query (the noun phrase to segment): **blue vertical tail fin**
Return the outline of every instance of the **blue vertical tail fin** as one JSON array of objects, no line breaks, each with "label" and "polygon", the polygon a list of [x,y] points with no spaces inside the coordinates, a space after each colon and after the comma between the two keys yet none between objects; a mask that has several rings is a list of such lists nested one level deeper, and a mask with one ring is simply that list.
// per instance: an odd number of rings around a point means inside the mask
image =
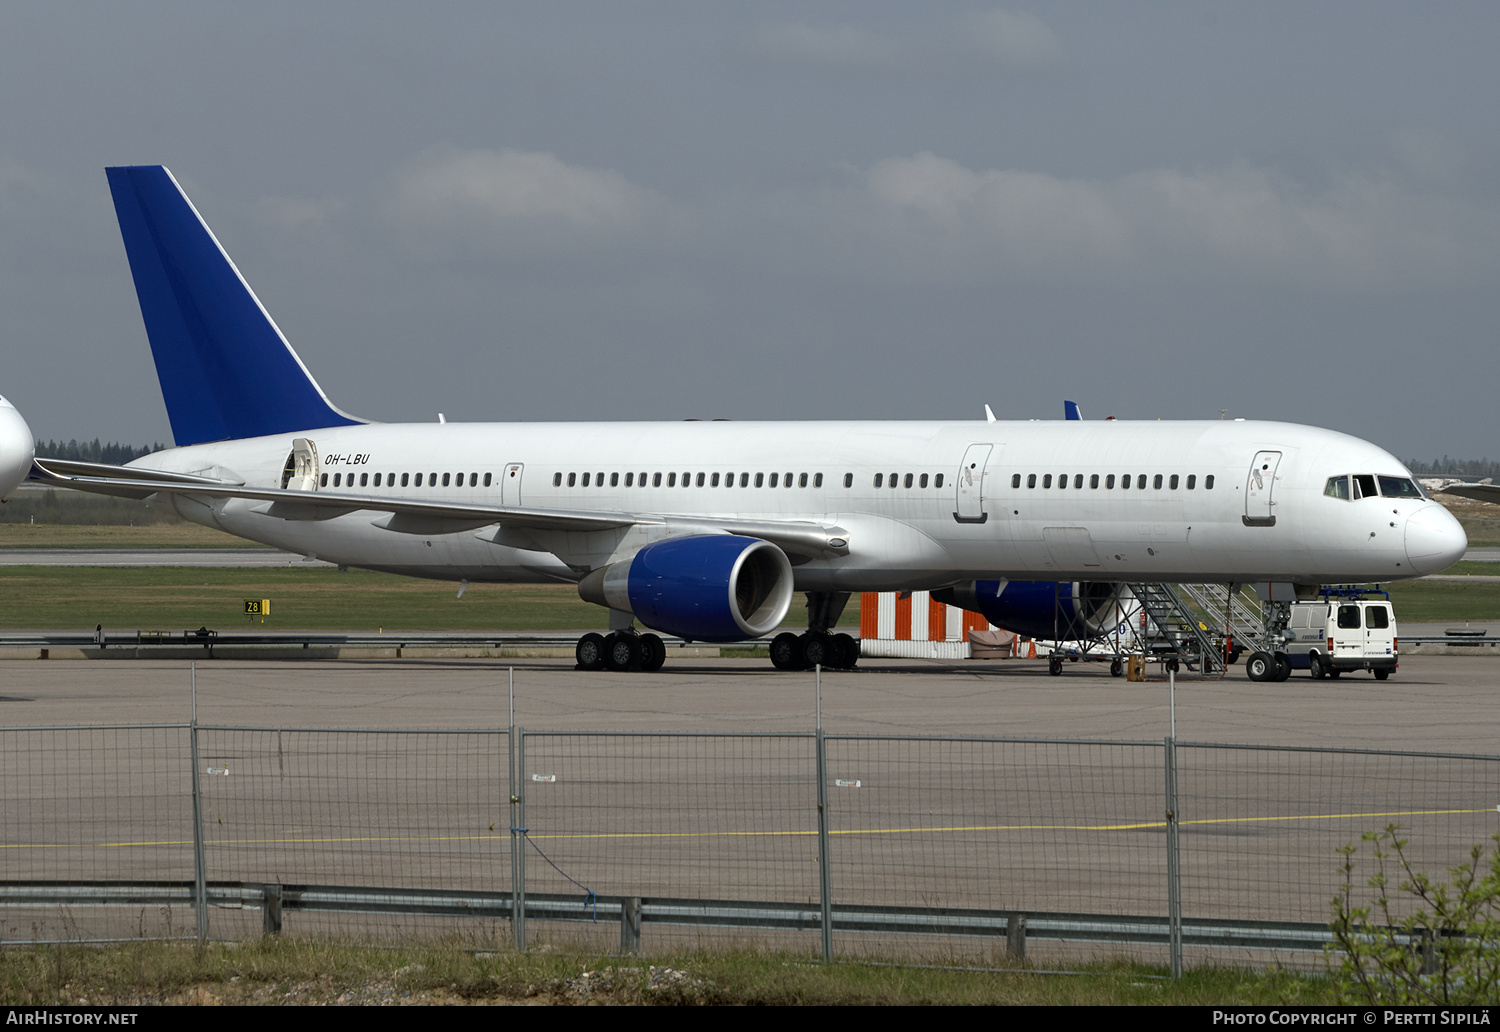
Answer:
[{"label": "blue vertical tail fin", "polygon": [[124,166],[106,170],[175,442],[178,446],[361,423],[332,405],[168,170],[162,166]]}]

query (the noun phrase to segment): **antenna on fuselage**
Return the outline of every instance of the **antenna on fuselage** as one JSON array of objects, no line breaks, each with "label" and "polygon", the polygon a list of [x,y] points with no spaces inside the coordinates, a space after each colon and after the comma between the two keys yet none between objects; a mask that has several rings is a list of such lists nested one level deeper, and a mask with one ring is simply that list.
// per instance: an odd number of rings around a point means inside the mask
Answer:
[{"label": "antenna on fuselage", "polygon": [[996,418],[989,405],[985,404],[984,408],[987,422],[992,423],[996,422]]}]

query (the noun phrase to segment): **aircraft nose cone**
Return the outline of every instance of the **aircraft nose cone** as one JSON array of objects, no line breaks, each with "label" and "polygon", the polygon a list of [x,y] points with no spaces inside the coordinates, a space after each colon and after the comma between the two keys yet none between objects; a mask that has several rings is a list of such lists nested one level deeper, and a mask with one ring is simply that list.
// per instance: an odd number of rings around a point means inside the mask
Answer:
[{"label": "aircraft nose cone", "polygon": [[33,460],[34,442],[28,425],[11,403],[0,397],[0,499],[5,499],[29,475]]},{"label": "aircraft nose cone", "polygon": [[1466,534],[1459,522],[1442,505],[1432,504],[1415,511],[1408,517],[1405,534],[1405,545],[1409,564],[1416,573],[1424,575],[1443,570],[1463,557],[1468,545]]}]

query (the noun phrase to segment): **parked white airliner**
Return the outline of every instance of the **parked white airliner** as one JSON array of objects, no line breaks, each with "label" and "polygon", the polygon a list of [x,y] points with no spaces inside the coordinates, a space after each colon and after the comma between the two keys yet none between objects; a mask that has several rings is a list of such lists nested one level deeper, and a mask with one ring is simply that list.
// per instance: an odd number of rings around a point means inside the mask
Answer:
[{"label": "parked white airliner", "polygon": [[1419,576],[1444,568],[1464,554],[1466,534],[1443,507],[1427,499],[1398,459],[1370,443],[1328,430],[1280,422],[737,422],[481,424],[374,424],[332,406],[165,167],[136,165],[107,171],[177,446],[119,468],[39,458],[32,477],[73,488],[167,500],[185,518],[264,543],[351,566],[450,580],[566,580],[610,612],[610,638],[590,634],[579,645],[580,664],[655,668],[664,654],[657,636],[635,634],[633,622],[695,640],[730,641],[763,635],[782,623],[795,592],[808,592],[809,633],[772,652],[777,665],[852,665],[851,643],[829,634],[850,591],[971,589],[978,582],[1032,581],[1369,582]]}]

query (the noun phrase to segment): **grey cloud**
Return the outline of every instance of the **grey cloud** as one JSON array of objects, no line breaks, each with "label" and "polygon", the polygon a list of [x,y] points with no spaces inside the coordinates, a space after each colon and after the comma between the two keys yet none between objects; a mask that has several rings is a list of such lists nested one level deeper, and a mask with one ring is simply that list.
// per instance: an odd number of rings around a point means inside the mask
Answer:
[{"label": "grey cloud", "polygon": [[1408,186],[1376,173],[1346,176],[1317,191],[1308,189],[1266,170],[1242,164],[1210,171],[1148,170],[1112,179],[1072,178],[1025,170],[972,170],[949,159],[926,152],[876,162],[842,192],[804,199],[807,209],[818,209],[820,264],[827,265],[830,247],[843,254],[836,265],[858,274],[908,281],[969,283],[1016,276],[1064,281],[1130,280],[1254,282],[1365,290],[1476,284],[1495,275],[1500,251],[1500,208]]},{"label": "grey cloud", "polygon": [[1002,9],[969,12],[956,18],[956,27],[960,33],[961,44],[977,53],[994,59],[1003,64],[1021,68],[1042,67],[1062,58],[1062,47],[1052,30],[1036,16],[1026,12],[1015,13]]},{"label": "grey cloud", "polygon": [[749,35],[749,49],[775,61],[844,68],[895,68],[951,70],[965,57],[1011,69],[1032,69],[1055,63],[1064,53],[1054,32],[1037,16],[997,8],[962,12],[948,17],[905,23],[884,31],[856,24],[814,25],[799,21],[770,23]]},{"label": "grey cloud", "polygon": [[655,194],[632,184],[616,172],[571,165],[548,153],[505,150],[461,152],[419,162],[399,175],[397,186],[401,203],[408,213],[440,219],[480,217],[497,222],[531,219],[557,219],[583,230],[615,229],[631,225],[658,203]]},{"label": "grey cloud", "polygon": [[888,63],[897,57],[901,49],[898,43],[865,29],[850,25],[814,26],[799,22],[785,22],[765,26],[751,36],[751,48],[775,60],[834,65],[878,65]]}]

